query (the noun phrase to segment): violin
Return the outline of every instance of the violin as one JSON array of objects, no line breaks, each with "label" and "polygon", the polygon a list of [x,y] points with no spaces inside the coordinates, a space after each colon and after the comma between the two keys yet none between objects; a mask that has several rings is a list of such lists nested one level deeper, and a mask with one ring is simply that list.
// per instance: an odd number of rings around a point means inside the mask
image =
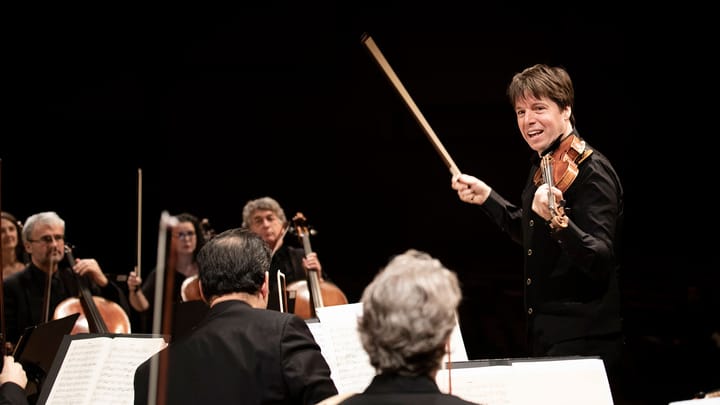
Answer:
[{"label": "violin", "polygon": [[578,164],[593,152],[585,146],[585,142],[572,133],[560,141],[558,148],[551,153],[548,153],[542,156],[540,166],[534,176],[534,182],[537,187],[544,183],[549,185],[548,190],[548,207],[552,216],[549,222],[551,229],[556,230],[568,227],[568,219],[564,211],[565,200],[556,201],[555,196],[552,191],[552,187],[558,188],[564,193],[570,186],[578,175]]},{"label": "violin", "polygon": [[[89,288],[83,281],[79,275],[74,273],[80,293],[80,297],[72,297],[64,300],[58,304],[54,311],[53,319],[59,319],[75,313],[80,313],[75,325],[70,333],[72,335],[80,333],[130,333],[130,321],[128,316],[124,309],[118,304],[114,302],[98,296],[93,296]],[[72,268],[75,264],[75,260],[69,246],[65,246],[65,254]]]},{"label": "violin", "polygon": [[[548,184],[559,189],[564,193],[574,181],[578,173],[578,165],[593,152],[592,150],[586,147],[586,143],[573,133],[571,133],[560,141],[559,146],[551,153],[544,155],[540,166],[534,176],[534,183],[537,187],[551,179]],[[549,179],[543,178],[543,162],[550,170],[551,175]]]},{"label": "violin", "polygon": [[[316,308],[336,305],[349,304],[346,295],[336,285],[328,281],[321,281],[317,271],[313,269],[309,269],[306,276],[306,280],[299,280],[289,284],[286,288],[288,292],[293,291],[295,295],[294,313],[304,319],[308,319],[316,317]],[[293,219],[295,230],[303,245],[304,251],[306,256],[312,252],[309,236],[310,232],[308,228],[306,219],[302,213],[298,212]]]}]

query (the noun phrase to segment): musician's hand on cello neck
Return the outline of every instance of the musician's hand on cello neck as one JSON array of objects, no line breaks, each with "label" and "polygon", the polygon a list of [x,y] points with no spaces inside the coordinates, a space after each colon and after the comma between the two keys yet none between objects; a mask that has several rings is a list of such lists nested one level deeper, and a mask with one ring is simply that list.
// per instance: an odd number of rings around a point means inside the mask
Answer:
[{"label": "musician's hand on cello neck", "polygon": [[98,263],[95,259],[76,259],[74,264],[72,267],[73,271],[80,276],[84,276],[86,275],[92,279],[98,286],[103,287],[107,286],[109,281]]},{"label": "musician's hand on cello neck", "polygon": [[313,270],[317,272],[319,277],[320,281],[323,281],[322,272],[322,266],[320,262],[316,253],[312,252],[304,257],[302,261],[302,265],[306,272],[310,270]]},{"label": "musician's hand on cello neck", "polygon": [[483,181],[473,176],[465,174],[459,173],[452,176],[451,187],[456,190],[461,201],[481,205],[487,200],[492,190],[492,188]]}]

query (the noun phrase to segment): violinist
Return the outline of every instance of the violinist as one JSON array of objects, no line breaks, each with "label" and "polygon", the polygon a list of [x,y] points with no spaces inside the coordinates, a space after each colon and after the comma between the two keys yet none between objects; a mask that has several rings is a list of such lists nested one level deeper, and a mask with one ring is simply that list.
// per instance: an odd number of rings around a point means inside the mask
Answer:
[{"label": "violinist", "polygon": [[[174,264],[174,283],[172,301],[174,305],[183,302],[182,290],[183,282],[189,278],[197,278],[198,268],[196,257],[199,250],[205,242],[204,233],[201,223],[195,215],[185,212],[176,216],[178,223],[172,228],[170,236],[172,246],[170,250],[174,253],[174,258],[168,261]],[[134,310],[143,315],[143,324],[139,329],[148,333],[152,324],[152,313],[149,309],[153,307],[156,285],[156,269],[152,269],[145,278],[139,275],[136,271],[132,271],[127,280],[130,304]]]},{"label": "violinist", "polygon": [[284,244],[284,238],[289,225],[284,210],[276,200],[267,196],[248,201],[245,205],[242,212],[243,218],[242,226],[247,228],[262,238],[272,250],[272,260],[270,270],[270,294],[267,309],[280,310],[280,304],[278,296],[277,272],[279,270],[285,274],[287,284],[306,278],[307,271],[311,269],[317,271],[321,282],[325,280],[320,260],[315,252],[305,255],[304,249]]},{"label": "violinist", "polygon": [[[76,298],[80,295],[78,279],[85,284],[94,296],[100,296],[121,306],[122,310],[128,312],[127,301],[119,287],[107,278],[98,262],[91,258],[77,258],[71,268],[65,257],[65,221],[55,212],[49,211],[31,215],[25,222],[22,234],[24,246],[30,257],[30,262],[22,271],[13,274],[4,280],[4,298],[7,339],[8,343],[15,344],[25,329],[51,320],[56,307],[67,299]],[[49,301],[46,303],[46,287],[50,283]]]},{"label": "violinist", "polygon": [[[488,217],[515,242],[522,245],[524,257],[524,297],[529,355],[534,356],[564,356],[573,355],[598,356],[603,359],[613,391],[617,394],[618,374],[623,345],[621,317],[621,300],[618,282],[618,238],[623,216],[623,189],[619,178],[609,160],[596,149],[583,141],[575,127],[573,83],[564,68],[537,64],[514,75],[507,89],[507,94],[513,107],[520,133],[534,154],[527,181],[521,195],[521,206],[511,203],[480,179],[464,173],[453,175],[451,185],[462,202],[479,206]],[[551,178],[566,180],[547,185],[537,174],[543,161],[554,163]]]}]

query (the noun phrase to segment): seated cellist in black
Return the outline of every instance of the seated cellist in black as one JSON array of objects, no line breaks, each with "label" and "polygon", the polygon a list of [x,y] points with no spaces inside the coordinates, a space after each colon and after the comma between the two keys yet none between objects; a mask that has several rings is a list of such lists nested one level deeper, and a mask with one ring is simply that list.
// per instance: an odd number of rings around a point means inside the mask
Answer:
[{"label": "seated cellist in black", "polygon": [[[73,259],[65,242],[65,221],[53,211],[33,214],[26,220],[23,230],[23,242],[31,260],[25,269],[4,279],[4,299],[7,342],[11,345],[15,344],[26,328],[46,322],[55,318],[56,310],[69,308],[68,304],[80,299],[82,290],[88,291],[95,297],[92,301],[104,317],[104,326],[110,330],[94,330],[87,328],[86,333],[129,331],[129,321],[125,324],[129,307],[123,293],[103,272],[97,261],[91,258]],[[108,303],[110,306],[97,306],[98,303]],[[82,319],[89,323],[92,319],[86,319],[83,313]],[[110,308],[111,312],[104,312],[104,308]],[[64,313],[56,317],[65,317]]]}]

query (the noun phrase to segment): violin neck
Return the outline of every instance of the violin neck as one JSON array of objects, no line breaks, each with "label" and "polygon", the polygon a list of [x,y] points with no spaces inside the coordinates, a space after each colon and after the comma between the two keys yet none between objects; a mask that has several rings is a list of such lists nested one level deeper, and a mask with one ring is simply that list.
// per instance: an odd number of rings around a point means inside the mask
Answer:
[{"label": "violin neck", "polygon": [[547,154],[542,157],[541,164],[542,176],[543,180],[548,186],[548,207],[551,213],[554,215],[556,214],[557,208],[554,195],[551,189],[554,186],[552,162],[552,156],[549,154]]}]

